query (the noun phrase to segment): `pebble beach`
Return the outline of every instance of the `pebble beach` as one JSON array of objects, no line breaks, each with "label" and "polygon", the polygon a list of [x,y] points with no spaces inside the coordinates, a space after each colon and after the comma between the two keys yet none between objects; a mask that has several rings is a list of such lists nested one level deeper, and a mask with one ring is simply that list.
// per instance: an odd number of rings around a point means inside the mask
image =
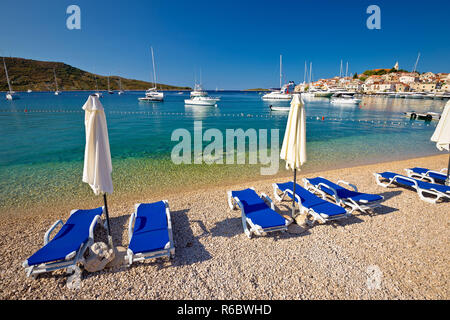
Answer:
[{"label": "pebble beach", "polygon": [[[288,181],[287,175],[232,185],[216,185],[174,193],[149,192],[148,197],[132,196],[116,198],[111,194],[108,204],[114,245],[128,247],[128,221],[136,203],[157,201],[167,199],[170,206],[175,246],[175,259],[162,258],[90,273],[83,271],[81,284],[78,289],[67,288],[68,275],[60,270],[42,275],[35,279],[27,278],[21,263],[43,245],[44,234],[55,220],[67,218],[72,207],[67,204],[49,204],[25,210],[18,209],[0,213],[0,300],[34,299],[172,299],[282,299],[449,299],[450,228],[449,223],[450,201],[432,204],[420,200],[416,192],[399,186],[384,188],[375,183],[374,172],[392,171],[403,175],[405,168],[418,166],[436,169],[447,167],[448,155],[441,155],[304,174],[300,170],[298,179],[320,175],[332,181],[342,179],[357,185],[360,191],[384,195],[386,201],[372,214],[354,213],[351,217],[336,222],[303,227],[293,224],[286,233],[275,233],[250,239],[243,233],[240,210],[232,210],[228,207],[226,191],[254,187],[258,193],[264,192],[274,200],[278,213],[290,214],[291,201],[275,202],[271,183]],[[87,202],[79,205],[81,209],[102,205],[94,202]],[[374,273],[379,281],[373,286]],[[101,229],[96,234],[103,236]]]}]

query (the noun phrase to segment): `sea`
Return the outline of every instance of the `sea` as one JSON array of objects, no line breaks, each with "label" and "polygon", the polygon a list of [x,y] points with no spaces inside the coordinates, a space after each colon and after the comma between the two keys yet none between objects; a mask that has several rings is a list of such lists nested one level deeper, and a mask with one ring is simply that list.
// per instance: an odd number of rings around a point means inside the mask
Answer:
[{"label": "sea", "polygon": [[[280,150],[289,112],[270,110],[269,106],[289,106],[289,102],[266,102],[261,99],[261,93],[249,91],[209,91],[210,96],[221,97],[216,106],[189,106],[184,103],[190,92],[166,91],[163,102],[139,102],[138,97],[144,96],[144,91],[127,91],[123,95],[103,93],[101,100],[106,114],[113,168],[114,195],[161,193],[188,190],[216,185],[270,178],[261,172],[262,163],[250,163],[250,140],[246,140],[246,163],[175,163],[171,157],[174,147],[181,142],[173,139],[174,130],[180,129],[194,137],[194,126],[200,124],[203,132],[209,129],[216,129],[226,137],[226,131],[232,129],[267,131],[267,148],[271,147],[272,128],[278,131],[276,142]],[[71,199],[93,198],[93,194],[90,189],[82,180],[85,137],[83,106],[91,92],[63,92],[57,96],[50,92],[19,92],[20,99],[12,101],[0,98],[0,209],[22,208]],[[425,112],[442,112],[446,101],[438,100],[406,99],[371,96],[363,96],[361,104],[353,106],[332,105],[327,97],[305,101],[307,137],[307,161],[301,171],[305,174],[316,171],[432,155],[441,153],[430,139],[438,121],[411,120],[403,113],[408,111]],[[279,160],[274,178],[289,174],[283,161]],[[209,141],[203,141],[203,147],[208,145]]]}]

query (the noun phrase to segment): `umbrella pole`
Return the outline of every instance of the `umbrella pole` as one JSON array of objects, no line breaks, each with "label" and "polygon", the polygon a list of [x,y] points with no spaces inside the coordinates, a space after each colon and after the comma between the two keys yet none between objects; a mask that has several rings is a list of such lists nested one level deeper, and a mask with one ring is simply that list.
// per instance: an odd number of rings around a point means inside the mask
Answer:
[{"label": "umbrella pole", "polygon": [[445,185],[450,186],[450,149],[449,151],[449,159],[447,173],[447,178],[445,182]]},{"label": "umbrella pole", "polygon": [[108,240],[110,248],[113,248],[112,238],[110,230],[109,216],[107,202],[106,193],[103,194],[105,208],[106,222],[106,227],[108,236]]},{"label": "umbrella pole", "polygon": [[293,195],[292,212],[292,217],[294,220],[295,222],[295,196],[296,192],[295,194],[296,182],[296,170],[294,167],[294,174],[293,191]]}]

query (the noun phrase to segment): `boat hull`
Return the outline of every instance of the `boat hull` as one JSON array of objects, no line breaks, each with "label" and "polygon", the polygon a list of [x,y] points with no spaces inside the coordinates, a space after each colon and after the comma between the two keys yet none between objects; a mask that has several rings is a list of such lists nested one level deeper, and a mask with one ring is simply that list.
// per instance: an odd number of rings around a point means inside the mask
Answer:
[{"label": "boat hull", "polygon": [[191,105],[208,106],[215,106],[218,100],[213,99],[213,100],[208,101],[204,100],[200,100],[186,99],[184,101],[186,105]]}]

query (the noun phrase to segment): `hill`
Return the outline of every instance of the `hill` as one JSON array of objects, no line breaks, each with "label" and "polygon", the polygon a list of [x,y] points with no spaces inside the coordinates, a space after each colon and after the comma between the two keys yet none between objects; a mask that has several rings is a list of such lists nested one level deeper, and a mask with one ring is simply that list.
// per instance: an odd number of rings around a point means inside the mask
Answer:
[{"label": "hill", "polygon": [[[71,90],[96,90],[95,76],[97,78],[98,90],[107,90],[107,76],[98,75],[76,68],[61,62],[53,62],[41,61],[12,57],[5,57],[5,62],[8,70],[8,74],[14,91],[24,91],[31,89],[34,91],[51,91],[55,90],[55,84],[53,70],[55,69],[58,85],[58,89],[66,91]],[[110,76],[110,90],[119,90],[119,78],[121,78],[122,90],[145,90],[153,86],[151,83],[144,81],[119,77],[117,76]],[[0,57],[1,66],[0,69],[0,91],[7,91],[8,87],[2,57]],[[189,90],[192,88],[186,87],[180,87],[163,84],[157,84],[158,89],[165,90]]]}]

